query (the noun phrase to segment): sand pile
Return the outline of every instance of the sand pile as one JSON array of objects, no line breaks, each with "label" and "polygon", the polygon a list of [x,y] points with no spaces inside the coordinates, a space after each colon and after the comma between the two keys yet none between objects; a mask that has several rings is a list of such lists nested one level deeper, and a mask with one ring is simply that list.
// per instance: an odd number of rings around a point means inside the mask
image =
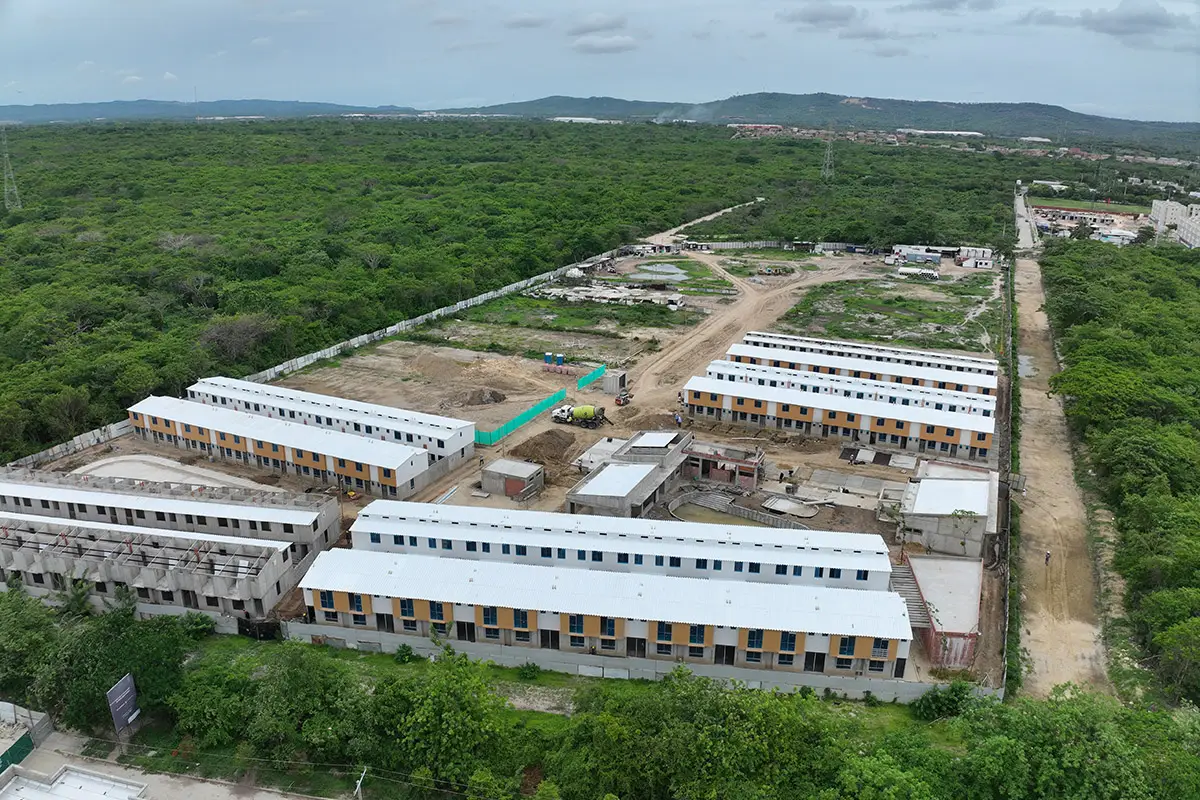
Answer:
[{"label": "sand pile", "polygon": [[530,460],[543,464],[555,462],[564,462],[575,443],[575,435],[567,430],[552,429],[532,437],[513,448],[508,452],[510,457]]}]

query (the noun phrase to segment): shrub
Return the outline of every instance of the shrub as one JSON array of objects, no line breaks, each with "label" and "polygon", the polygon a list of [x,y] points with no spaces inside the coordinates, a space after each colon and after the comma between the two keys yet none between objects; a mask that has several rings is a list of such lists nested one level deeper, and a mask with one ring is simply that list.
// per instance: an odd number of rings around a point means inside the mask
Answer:
[{"label": "shrub", "polygon": [[399,664],[410,664],[422,660],[422,657],[414,651],[412,647],[406,643],[398,646],[394,656],[395,661]]},{"label": "shrub", "polygon": [[537,664],[533,662],[526,662],[517,669],[518,677],[524,680],[535,680],[542,674],[542,668]]},{"label": "shrub", "polygon": [[962,715],[973,702],[971,684],[962,680],[955,680],[945,688],[934,687],[910,705],[915,716],[922,720],[929,721]]}]

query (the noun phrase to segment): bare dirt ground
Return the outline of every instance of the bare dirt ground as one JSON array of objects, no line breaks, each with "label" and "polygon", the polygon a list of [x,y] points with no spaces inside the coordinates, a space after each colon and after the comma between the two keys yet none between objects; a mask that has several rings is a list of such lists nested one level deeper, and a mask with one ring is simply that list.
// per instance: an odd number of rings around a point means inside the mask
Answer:
[{"label": "bare dirt ground", "polygon": [[[1021,469],[1026,478],[1027,496],[1018,499],[1022,510],[1021,545],[1023,615],[1022,650],[1027,652],[1028,674],[1023,685],[1030,694],[1044,697],[1056,685],[1070,681],[1100,690],[1109,690],[1095,600],[1092,562],[1087,543],[1085,506],[1075,480],[1066,423],[1059,398],[1048,396],[1049,378],[1057,369],[1048,321],[1043,309],[1044,299],[1040,268],[1035,260],[1017,259],[1016,278],[1020,351],[1029,369],[1021,381]],[[1051,552],[1050,563],[1045,565],[1045,552]]]}]

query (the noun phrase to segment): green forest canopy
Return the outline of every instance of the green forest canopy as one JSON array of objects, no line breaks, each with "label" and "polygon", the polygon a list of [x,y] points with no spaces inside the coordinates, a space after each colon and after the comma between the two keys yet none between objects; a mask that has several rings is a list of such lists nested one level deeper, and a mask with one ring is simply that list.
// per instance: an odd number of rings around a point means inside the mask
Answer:
[{"label": "green forest canopy", "polygon": [[[721,224],[799,238],[858,239],[885,246],[897,240],[1004,244],[1012,182],[1048,169],[1045,162],[911,148],[839,147],[837,178],[829,187],[819,181],[822,146],[814,141],[733,141],[723,128],[655,125],[587,126],[512,120],[433,122],[317,120],[218,124],[106,124],[23,128],[10,133],[10,149],[26,208],[0,215],[0,460],[8,460],[120,418],[122,409],[150,393],[176,394],[203,373],[244,374],[581,258],[761,194],[770,201]],[[1055,176],[1073,178],[1072,164],[1058,163]]]},{"label": "green forest canopy", "polygon": [[1052,390],[1062,396],[1069,423],[1086,438],[1093,468],[1116,517],[1119,535],[1114,563],[1127,581],[1126,604],[1150,661],[1172,695],[1200,702],[1200,251],[1178,248],[1112,248],[1100,243],[1056,240],[1049,243],[1042,264],[1049,314],[1063,352],[1064,370],[1051,379]]}]

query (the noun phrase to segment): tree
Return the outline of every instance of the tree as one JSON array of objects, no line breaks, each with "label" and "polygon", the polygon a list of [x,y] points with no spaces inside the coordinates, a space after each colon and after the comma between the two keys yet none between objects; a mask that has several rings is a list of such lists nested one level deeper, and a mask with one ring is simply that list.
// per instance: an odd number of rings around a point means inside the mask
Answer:
[{"label": "tree", "polygon": [[69,582],[65,590],[56,594],[56,599],[59,603],[58,610],[59,614],[68,619],[91,616],[94,610],[91,601],[92,583],[82,580],[74,580]]},{"label": "tree", "polygon": [[561,800],[561,795],[557,786],[553,781],[547,780],[543,780],[539,784],[533,796],[534,800]]},{"label": "tree", "polygon": [[1170,627],[1154,637],[1153,644],[1159,651],[1159,672],[1177,697],[1200,697],[1200,617],[1193,617]]},{"label": "tree", "polygon": [[513,794],[505,784],[494,776],[490,770],[481,767],[472,774],[467,784],[466,796],[468,800],[509,800]]},{"label": "tree", "polygon": [[1088,240],[1095,231],[1092,226],[1085,222],[1079,222],[1072,230],[1070,234],[1070,239],[1075,240]]},{"label": "tree", "polygon": [[1146,225],[1138,228],[1136,237],[1131,244],[1144,244],[1153,241],[1156,237],[1156,231],[1154,226]]},{"label": "tree", "polygon": [[889,754],[883,753],[875,755],[852,757],[838,776],[838,790],[822,793],[822,800],[934,800],[934,796],[926,783],[900,766]]},{"label": "tree", "polygon": [[56,646],[58,634],[52,611],[39,600],[28,595],[17,581],[10,580],[9,589],[0,593],[0,695],[24,703],[30,695],[37,673]]}]

